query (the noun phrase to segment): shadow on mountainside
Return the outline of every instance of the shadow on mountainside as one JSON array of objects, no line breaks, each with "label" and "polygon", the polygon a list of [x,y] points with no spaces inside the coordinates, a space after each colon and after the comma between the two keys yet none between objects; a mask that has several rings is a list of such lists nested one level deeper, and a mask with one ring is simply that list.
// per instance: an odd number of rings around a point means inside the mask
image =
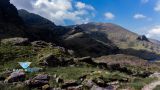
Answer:
[{"label": "shadow on mountainside", "polygon": [[121,49],[119,53],[129,55],[135,56],[146,60],[153,61],[160,59],[160,55],[153,52],[152,52],[145,50],[137,50],[130,48],[126,49]]}]

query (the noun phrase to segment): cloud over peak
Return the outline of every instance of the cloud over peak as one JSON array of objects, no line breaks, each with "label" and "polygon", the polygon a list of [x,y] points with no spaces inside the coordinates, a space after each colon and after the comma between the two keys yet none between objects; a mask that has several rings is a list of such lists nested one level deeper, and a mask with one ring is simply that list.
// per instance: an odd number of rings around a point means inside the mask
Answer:
[{"label": "cloud over peak", "polygon": [[159,38],[160,38],[160,25],[157,25],[153,27],[148,31],[147,36],[147,37],[152,38],[156,38],[154,39]]},{"label": "cloud over peak", "polygon": [[77,8],[80,9],[84,9],[95,10],[93,6],[89,5],[86,4],[81,2],[77,2],[76,5]]},{"label": "cloud over peak", "polygon": [[55,24],[60,25],[65,25],[69,24],[64,21],[69,21],[69,23],[74,24],[79,24],[89,22],[93,15],[94,11],[95,10],[93,6],[80,2],[74,2],[71,0],[11,0],[12,3],[19,9],[25,9],[29,11],[30,12],[38,14],[54,22]]}]

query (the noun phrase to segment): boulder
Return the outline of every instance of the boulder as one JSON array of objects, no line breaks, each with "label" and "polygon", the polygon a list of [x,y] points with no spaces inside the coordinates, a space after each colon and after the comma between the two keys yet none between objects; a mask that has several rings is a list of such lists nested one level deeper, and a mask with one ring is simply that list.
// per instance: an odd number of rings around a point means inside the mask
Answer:
[{"label": "boulder", "polygon": [[39,64],[43,66],[49,66],[53,67],[62,66],[73,65],[74,63],[73,59],[71,58],[60,57],[56,57],[56,56],[52,54],[47,54],[49,55],[42,56],[39,60]]},{"label": "boulder", "polygon": [[19,72],[12,72],[10,76],[6,78],[4,82],[7,83],[11,83],[20,81],[24,81],[25,79],[25,73],[21,71]]},{"label": "boulder", "polygon": [[26,80],[25,82],[28,87],[33,88],[39,88],[47,84],[49,84],[49,82],[48,81],[38,80]]},{"label": "boulder", "polygon": [[89,90],[117,90],[112,86],[104,87],[100,87],[96,85],[95,85]]},{"label": "boulder", "polygon": [[38,74],[37,76],[32,79],[36,80],[40,80],[49,81],[50,78],[49,75],[45,74]]},{"label": "boulder", "polygon": [[2,39],[1,42],[2,44],[6,44],[19,45],[28,45],[29,43],[29,42],[28,38],[15,37],[15,38]]},{"label": "boulder", "polygon": [[50,54],[45,56],[41,58],[40,57],[39,63],[40,65],[45,66],[50,66],[54,67],[61,66],[61,62],[64,62],[62,61],[61,61],[56,57],[52,54]]},{"label": "boulder", "polygon": [[74,58],[74,61],[79,63],[80,62],[89,64],[94,65],[98,65],[92,60],[93,59],[89,56],[85,57],[79,58]]}]

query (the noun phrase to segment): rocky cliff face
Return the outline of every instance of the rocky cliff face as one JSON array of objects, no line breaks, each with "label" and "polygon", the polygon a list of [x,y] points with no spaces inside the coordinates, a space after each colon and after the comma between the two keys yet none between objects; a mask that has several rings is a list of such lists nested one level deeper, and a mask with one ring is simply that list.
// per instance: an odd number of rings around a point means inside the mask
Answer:
[{"label": "rocky cliff face", "polygon": [[[55,36],[53,30],[54,32],[53,27],[54,29],[54,23],[50,22],[50,21],[43,18],[38,21],[36,21],[37,20],[38,20],[40,16],[38,18],[34,19],[36,22],[32,23],[31,24],[33,25],[28,25],[28,23],[20,17],[18,11],[14,5],[10,3],[10,0],[0,0],[0,39],[8,38],[19,37],[26,37],[30,39],[31,40],[42,40],[51,42],[55,41]],[[33,21],[33,19],[31,16],[31,18],[27,16],[29,19],[26,20],[31,20],[31,22]],[[32,15],[34,14],[31,14],[28,16]]]},{"label": "rocky cliff face", "polygon": [[17,10],[15,6],[8,1],[10,0],[1,0],[0,3],[0,22],[3,23],[8,23],[21,24],[22,22],[21,18],[18,16],[18,14]]},{"label": "rocky cliff face", "polygon": [[23,27],[23,23],[22,19],[18,16],[18,12],[16,8],[13,4],[10,3],[10,0],[0,0],[0,39],[5,38],[17,36],[17,37],[21,36],[24,37],[25,35],[25,33]]}]

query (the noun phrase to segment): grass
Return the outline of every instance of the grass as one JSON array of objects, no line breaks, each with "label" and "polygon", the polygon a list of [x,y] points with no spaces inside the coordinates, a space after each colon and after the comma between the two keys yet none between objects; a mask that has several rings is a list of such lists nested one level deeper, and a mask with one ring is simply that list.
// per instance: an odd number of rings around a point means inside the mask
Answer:
[{"label": "grass", "polygon": [[[99,69],[95,67],[88,66],[84,64],[82,64],[84,65],[71,67],[72,66],[64,67],[45,67],[45,71],[41,72],[31,73],[27,73],[27,78],[25,79],[29,79],[30,77],[34,77],[36,74],[41,73],[46,73],[52,76],[56,74],[66,81],[69,80],[78,80],[78,78],[84,75],[87,75],[87,79],[99,79],[99,77],[103,77],[103,80],[106,82],[110,82],[113,80],[117,80],[119,81],[124,79],[128,79],[129,81],[125,83],[121,82],[121,88],[130,87],[136,89],[134,90],[139,90],[145,85],[156,79],[154,78],[145,78],[133,77],[123,73],[119,72],[110,72],[107,70]],[[37,62],[39,62],[39,59],[49,54],[52,54],[56,56],[57,57],[69,57],[71,56],[67,54],[62,51],[62,50],[55,47],[48,47],[42,48],[30,46],[21,46],[3,45],[1,43],[0,48],[0,71],[4,71],[7,69],[15,69],[20,68],[21,70],[21,66],[17,63],[23,61],[28,61],[32,62],[31,66],[29,67],[40,67]],[[5,85],[0,85],[0,88],[4,90],[27,90],[25,86],[17,86],[15,87],[11,85],[7,85],[7,87],[3,86]],[[53,80],[51,82],[51,86],[56,86],[56,82],[55,84]],[[126,66],[129,68],[133,68],[137,70],[139,70],[133,65],[135,67]],[[122,56],[123,62],[124,60],[124,56]],[[126,60],[131,57],[125,57],[127,58]],[[111,56],[111,60],[113,61],[113,59]],[[134,59],[130,61],[136,61]],[[140,67],[140,71],[142,70]],[[119,60],[120,59],[116,60],[119,61]],[[130,63],[134,64],[132,62]],[[5,89],[6,88],[8,89]]]},{"label": "grass", "polygon": [[133,89],[134,90],[141,90],[145,85],[150,83],[156,80],[158,78],[148,78],[150,77],[146,78],[142,78],[134,77],[131,82],[127,83],[121,83],[120,88],[128,88],[128,87]]},{"label": "grass", "polygon": [[52,54],[58,57],[61,56],[67,57],[68,56],[69,58],[69,55],[66,54],[61,50],[57,48],[52,48],[48,46],[47,48],[47,46],[44,48],[35,47],[31,46],[16,46],[5,44],[6,45],[2,44],[0,46],[0,71],[4,71],[4,69],[10,69],[21,68],[19,64],[17,63],[19,62],[28,61],[32,62],[31,67],[33,66],[36,67],[36,66],[40,67],[37,62],[38,62],[39,58],[39,56],[44,56],[49,53],[50,54]]},{"label": "grass", "polygon": [[46,72],[52,75],[56,74],[57,75],[59,76],[60,75],[63,79],[68,80],[76,80],[81,76],[91,73],[91,72],[99,70],[100,69],[88,67],[57,67],[55,68],[48,68],[47,67]]}]

